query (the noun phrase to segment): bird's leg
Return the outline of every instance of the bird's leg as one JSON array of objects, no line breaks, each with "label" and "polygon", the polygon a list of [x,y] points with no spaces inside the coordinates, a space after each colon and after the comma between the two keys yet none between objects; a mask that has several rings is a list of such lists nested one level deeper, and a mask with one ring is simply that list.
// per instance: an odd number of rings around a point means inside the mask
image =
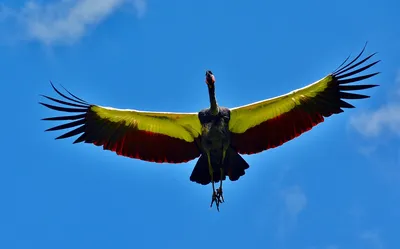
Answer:
[{"label": "bird's leg", "polygon": [[212,199],[210,206],[211,208],[214,202],[216,203],[217,210],[219,211],[219,203],[221,202],[219,196],[215,190],[214,179],[214,171],[212,167],[211,161],[209,153],[207,153],[207,156],[209,168],[209,172],[211,179],[212,186],[213,190]]},{"label": "bird's leg", "polygon": [[[219,199],[221,203],[225,201],[224,200],[222,188],[223,179],[224,171],[223,167],[221,167],[220,170],[220,185],[217,191],[218,199]],[[222,155],[221,166],[223,165],[226,154],[226,150],[224,147]],[[221,199],[222,197],[222,201]]]},{"label": "bird's leg", "polygon": [[[224,169],[222,168],[220,168],[221,179],[220,180],[220,185],[217,191],[218,198],[222,204],[224,201],[224,200],[222,188],[222,184],[223,180],[222,177],[224,173]],[[222,197],[222,201],[221,199]]]},{"label": "bird's leg", "polygon": [[224,173],[224,169],[222,168],[221,167],[220,172],[221,176],[220,185],[217,191],[217,193],[220,199],[222,199],[221,202],[224,202],[223,192],[222,189],[222,185],[223,181],[222,177]]}]

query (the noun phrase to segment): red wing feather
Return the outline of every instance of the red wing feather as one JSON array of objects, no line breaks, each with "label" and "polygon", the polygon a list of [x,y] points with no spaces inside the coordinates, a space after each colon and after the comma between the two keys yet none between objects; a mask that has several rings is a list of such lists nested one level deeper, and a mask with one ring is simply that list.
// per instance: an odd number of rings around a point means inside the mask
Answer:
[{"label": "red wing feather", "polygon": [[95,114],[88,112],[89,117],[86,125],[92,130],[86,132],[85,141],[88,143],[92,143],[97,146],[103,146],[103,149],[113,151],[120,155],[132,158],[153,162],[161,163],[165,162],[172,163],[180,163],[189,161],[199,156],[199,151],[196,144],[194,142],[190,143],[180,139],[161,134],[146,131],[131,129],[123,125],[116,125],[113,123],[99,119]]},{"label": "red wing feather", "polygon": [[261,152],[265,150],[277,147],[288,141],[289,141],[299,136],[303,133],[311,129],[318,124],[324,121],[324,117],[319,113],[316,112],[312,113],[297,108],[288,112],[269,120],[249,129],[244,133],[232,133],[231,139],[232,147],[242,154],[253,154]]},{"label": "red wing feather", "polygon": [[194,159],[201,154],[197,146],[196,141],[190,142],[181,139],[158,133],[144,130],[140,130],[136,127],[128,125],[124,122],[114,122],[100,116],[90,108],[94,106],[87,103],[68,92],[71,96],[70,98],[60,92],[51,84],[54,90],[63,97],[75,103],[63,101],[45,96],[43,97],[65,105],[73,106],[73,108],[56,106],[43,103],[39,103],[53,110],[80,114],[47,118],[42,120],[61,121],[72,120],[72,122],[60,125],[46,130],[47,131],[63,130],[69,128],[76,128],[56,138],[57,139],[62,139],[78,135],[80,135],[73,143],[78,143],[82,142],[91,143],[97,146],[102,146],[104,150],[112,151],[119,155],[151,162],[183,163]]},{"label": "red wing feather", "polygon": [[[324,121],[324,118],[336,114],[343,112],[343,108],[354,108],[354,106],[344,101],[344,99],[358,99],[369,98],[369,96],[346,92],[367,89],[378,85],[346,85],[348,84],[364,80],[379,74],[375,73],[354,77],[349,77],[364,71],[380,61],[375,61],[358,69],[354,69],[371,58],[374,54],[367,56],[366,58],[356,62],[363,52],[365,47],[360,54],[353,60],[317,82],[306,87],[276,98],[262,101],[242,107],[236,108],[232,110],[233,114],[240,113],[244,114],[232,122],[233,126],[238,125],[244,124],[243,126],[249,125],[249,127],[242,132],[231,132],[232,147],[241,154],[251,154],[279,146],[311,129],[318,124]],[[262,120],[260,123],[252,121],[256,119]],[[263,118],[264,115],[269,118]]]}]

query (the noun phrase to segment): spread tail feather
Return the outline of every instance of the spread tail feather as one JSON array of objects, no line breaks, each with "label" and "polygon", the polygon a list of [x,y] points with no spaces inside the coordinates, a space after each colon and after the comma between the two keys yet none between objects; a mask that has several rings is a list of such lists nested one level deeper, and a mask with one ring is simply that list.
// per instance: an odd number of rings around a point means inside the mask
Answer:
[{"label": "spread tail feather", "polygon": [[[223,180],[226,180],[227,175],[231,181],[235,181],[245,174],[245,170],[249,168],[248,163],[242,158],[243,157],[231,148],[230,147],[227,151],[223,166],[224,170],[224,174],[222,177]],[[211,183],[211,177],[209,173],[208,161],[206,155],[201,155],[196,164],[194,168],[190,177],[191,181],[204,185]],[[221,178],[220,170],[214,170],[214,182],[219,182]],[[220,168],[220,165],[213,165],[214,168]]]},{"label": "spread tail feather", "polygon": [[228,163],[228,167],[226,170],[230,180],[234,181],[238,180],[241,176],[245,175],[245,170],[249,168],[249,164],[243,159],[243,157],[231,148],[228,150],[229,154],[227,162]]}]

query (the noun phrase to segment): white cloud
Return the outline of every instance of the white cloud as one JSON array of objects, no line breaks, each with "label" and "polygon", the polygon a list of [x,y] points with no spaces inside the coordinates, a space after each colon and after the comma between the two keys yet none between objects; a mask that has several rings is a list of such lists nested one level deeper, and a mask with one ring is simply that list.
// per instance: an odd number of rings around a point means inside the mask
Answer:
[{"label": "white cloud", "polygon": [[297,225],[297,221],[298,217],[302,211],[306,208],[307,202],[307,197],[299,185],[295,185],[285,189],[281,191],[281,197],[283,201],[284,207],[280,215],[279,225],[277,231],[279,237],[284,240],[287,234]]},{"label": "white cloud", "polygon": [[132,0],[133,4],[137,11],[139,17],[142,17],[144,14],[146,10],[147,6],[146,0]]},{"label": "white cloud", "polygon": [[392,100],[391,100],[386,104],[375,110],[367,112],[362,113],[354,116],[350,118],[350,125],[354,128],[361,134],[367,137],[377,137],[386,132],[400,136],[400,75],[400,71],[395,80],[395,86],[393,90],[394,91],[389,94],[396,97]]},{"label": "white cloud", "polygon": [[378,232],[376,231],[364,231],[366,232],[362,233],[360,237],[370,245],[370,248],[377,249],[382,249],[384,248],[383,245],[381,238]]},{"label": "white cloud", "polygon": [[387,131],[395,134],[400,136],[400,103],[393,103],[381,107],[374,111],[362,113],[356,116],[350,117],[350,124],[360,133],[365,136],[370,137],[376,137],[380,135],[383,131]]},{"label": "white cloud", "polygon": [[397,86],[397,90],[395,91],[395,95],[398,99],[400,96],[400,69],[397,74],[396,80],[395,81]]},{"label": "white cloud", "polygon": [[371,156],[373,154],[377,151],[378,147],[375,143],[374,145],[363,145],[359,146],[359,147],[358,151],[363,155],[367,157]]},{"label": "white cloud", "polygon": [[70,44],[78,40],[85,35],[89,28],[96,26],[103,21],[121,7],[128,4],[134,7],[139,18],[144,15],[146,8],[146,0],[59,0],[40,4],[33,1],[29,1],[19,10],[11,9],[3,6],[0,21],[8,20],[17,23],[17,27],[23,29],[24,37],[31,40],[36,40],[42,42],[47,45],[58,43]]},{"label": "white cloud", "polygon": [[295,185],[282,191],[283,197],[285,204],[286,209],[289,215],[293,217],[297,217],[304,209],[305,208],[307,203],[307,199],[304,193],[301,188],[297,185]]},{"label": "white cloud", "polygon": [[314,246],[307,247],[307,249],[338,249],[340,248],[336,245],[332,244],[333,245],[329,245],[325,247],[324,245],[324,247],[320,247]]},{"label": "white cloud", "polygon": [[329,245],[329,246],[325,248],[327,249],[338,249],[340,248],[336,245]]}]

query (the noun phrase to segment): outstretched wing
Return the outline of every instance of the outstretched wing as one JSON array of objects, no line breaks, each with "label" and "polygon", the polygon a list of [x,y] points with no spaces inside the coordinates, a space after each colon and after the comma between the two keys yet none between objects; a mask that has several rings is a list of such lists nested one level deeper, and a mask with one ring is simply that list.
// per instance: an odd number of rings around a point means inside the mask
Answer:
[{"label": "outstretched wing", "polygon": [[161,162],[176,163],[186,162],[200,156],[200,151],[197,146],[196,138],[201,134],[201,125],[198,118],[197,113],[176,113],[146,112],[142,111],[125,109],[117,109],[90,104],[74,95],[65,89],[70,96],[64,95],[51,84],[54,90],[68,102],[62,100],[42,95],[44,97],[65,106],[57,106],[39,102],[46,107],[58,111],[70,113],[74,115],[61,116],[42,119],[49,121],[73,121],[45,130],[50,131],[62,130],[70,128],[76,128],[56,138],[61,139],[71,137],[76,135],[80,135],[73,143],[78,143],[82,142],[89,143],[99,146],[103,146],[103,149],[113,151],[119,155],[154,162],[163,163]]},{"label": "outstretched wing", "polygon": [[[349,58],[348,57],[336,71],[312,84],[284,95],[243,106],[231,109],[231,118],[229,126],[232,136],[232,145],[239,153],[246,154],[254,154],[272,148],[277,147],[311,129],[318,124],[324,121],[324,117],[326,117],[343,112],[343,108],[354,108],[354,106],[344,101],[344,99],[359,99],[368,98],[369,96],[347,92],[350,91],[360,90],[378,86],[376,85],[346,85],[352,83],[367,79],[379,73],[374,73],[355,77],[351,77],[364,71],[379,62],[378,61],[365,65],[362,64],[372,57],[375,53],[359,61],[358,60],[364,52],[365,46],[360,54],[348,64],[344,65]],[[360,69],[355,68],[361,65]]]}]

